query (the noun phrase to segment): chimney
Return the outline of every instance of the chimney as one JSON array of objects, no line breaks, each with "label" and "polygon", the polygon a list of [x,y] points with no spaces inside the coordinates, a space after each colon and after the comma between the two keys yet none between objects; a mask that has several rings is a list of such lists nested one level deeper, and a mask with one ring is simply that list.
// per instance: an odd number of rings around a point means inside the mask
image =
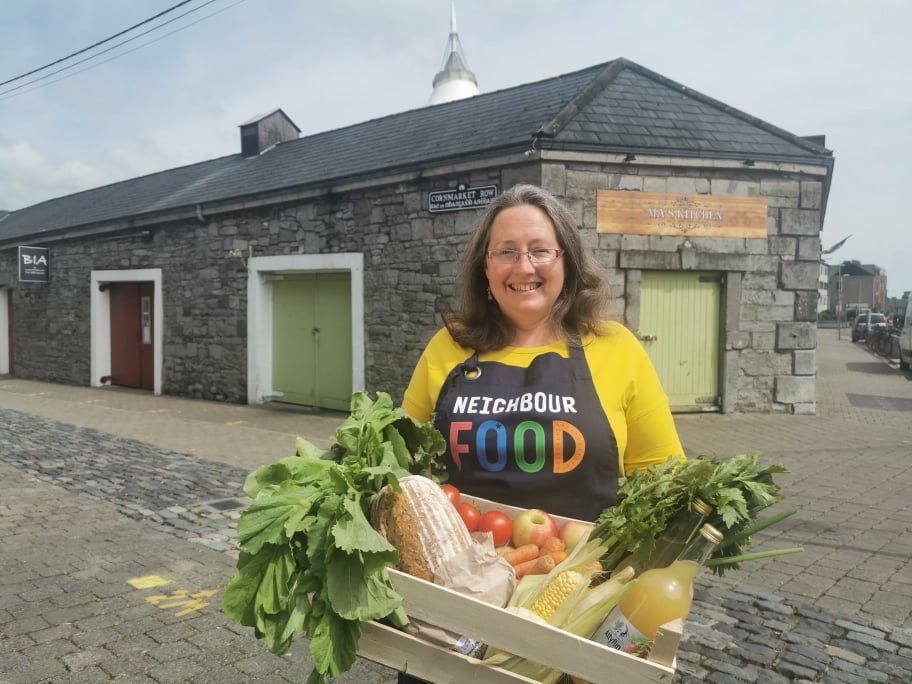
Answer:
[{"label": "chimney", "polygon": [[241,143],[241,153],[243,157],[248,158],[257,156],[275,144],[294,140],[298,138],[300,130],[280,108],[270,113],[259,115],[240,125]]},{"label": "chimney", "polygon": [[824,147],[826,143],[825,139],[825,135],[809,135],[800,137],[814,144]]}]

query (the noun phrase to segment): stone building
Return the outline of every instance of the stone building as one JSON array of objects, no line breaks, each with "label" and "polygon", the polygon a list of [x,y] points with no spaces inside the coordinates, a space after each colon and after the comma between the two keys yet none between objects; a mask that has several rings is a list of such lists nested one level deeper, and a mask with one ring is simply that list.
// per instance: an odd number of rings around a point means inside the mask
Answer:
[{"label": "stone building", "polygon": [[385,390],[399,399],[423,345],[440,324],[440,314],[453,300],[459,251],[488,199],[519,181],[540,184],[568,203],[578,220],[585,242],[611,275],[610,313],[638,333],[655,362],[676,411],[813,413],[815,406],[815,329],[820,238],[834,161],[821,138],[803,139],[621,58],[576,72],[304,137],[283,110],[244,123],[238,153],[66,196],[12,212],[0,224],[0,373],[78,385],[128,385],[163,393],[234,402],[282,401],[344,410],[354,389]]}]

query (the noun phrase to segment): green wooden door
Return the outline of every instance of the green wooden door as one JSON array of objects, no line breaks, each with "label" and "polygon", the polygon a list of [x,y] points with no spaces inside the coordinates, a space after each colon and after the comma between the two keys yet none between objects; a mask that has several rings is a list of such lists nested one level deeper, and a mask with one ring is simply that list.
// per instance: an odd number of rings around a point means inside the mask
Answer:
[{"label": "green wooden door", "polygon": [[272,388],[281,394],[276,400],[288,403],[316,406],[345,411],[349,410],[352,390],[352,367],[351,286],[349,273],[315,273],[288,275],[273,282],[272,293],[273,316],[272,345]]},{"label": "green wooden door", "polygon": [[655,366],[673,409],[679,411],[718,410],[720,405],[719,388],[721,278],[718,274],[691,272],[651,272],[643,271],[640,296],[641,304],[639,334],[643,344]]}]

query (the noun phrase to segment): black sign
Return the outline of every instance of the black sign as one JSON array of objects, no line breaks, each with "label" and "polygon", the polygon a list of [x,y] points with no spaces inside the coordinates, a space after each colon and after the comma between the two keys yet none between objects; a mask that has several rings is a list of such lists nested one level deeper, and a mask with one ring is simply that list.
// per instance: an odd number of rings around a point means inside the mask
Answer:
[{"label": "black sign", "polygon": [[19,246],[19,281],[30,282],[48,282],[49,278],[49,249],[47,248],[24,246]]},{"label": "black sign", "polygon": [[456,189],[429,193],[428,203],[430,212],[436,212],[451,211],[484,207],[497,197],[497,187],[492,185],[470,188],[461,185]]}]

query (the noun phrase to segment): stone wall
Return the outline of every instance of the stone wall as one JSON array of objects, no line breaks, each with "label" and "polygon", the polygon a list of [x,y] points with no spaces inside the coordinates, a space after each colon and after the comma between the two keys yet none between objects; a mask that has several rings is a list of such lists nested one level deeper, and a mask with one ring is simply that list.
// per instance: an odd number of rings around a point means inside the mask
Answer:
[{"label": "stone wall", "polygon": [[[822,182],[806,180],[804,175],[757,171],[705,170],[671,167],[594,166],[590,164],[547,164],[542,174],[545,183],[570,204],[599,260],[612,272],[612,313],[635,329],[639,317],[637,292],[627,290],[638,285],[638,279],[628,277],[645,269],[716,271],[728,276],[724,293],[723,369],[724,410],[739,412],[765,411],[800,413],[814,413],[817,278],[820,248]],[[596,234],[595,191],[605,188],[615,190],[766,197],[768,204],[768,239],[702,238]]]},{"label": "stone wall", "polygon": [[[814,412],[815,332],[821,184],[801,177],[759,172],[573,163],[531,162],[511,167],[480,170],[415,182],[375,186],[224,214],[211,213],[204,224],[195,219],[155,226],[149,234],[73,238],[51,243],[51,284],[15,283],[16,249],[0,252],[0,281],[14,285],[16,374],[25,378],[90,385],[89,283],[91,270],[162,268],[163,298],[163,393],[245,403],[247,388],[247,257],[352,252],[364,254],[365,383],[368,390],[386,390],[399,400],[423,346],[440,325],[440,313],[454,301],[459,254],[480,210],[428,214],[426,193],[462,183],[473,186],[495,184],[502,190],[518,182],[541,183],[566,201],[582,227],[584,241],[609,270],[612,292],[609,313],[630,325],[638,319],[638,274],[644,269],[718,271],[727,278],[723,337],[723,408],[728,411],[772,411],[808,413]],[[600,189],[757,196],[767,197],[769,207],[768,240],[604,235],[596,233],[596,191]]]}]

